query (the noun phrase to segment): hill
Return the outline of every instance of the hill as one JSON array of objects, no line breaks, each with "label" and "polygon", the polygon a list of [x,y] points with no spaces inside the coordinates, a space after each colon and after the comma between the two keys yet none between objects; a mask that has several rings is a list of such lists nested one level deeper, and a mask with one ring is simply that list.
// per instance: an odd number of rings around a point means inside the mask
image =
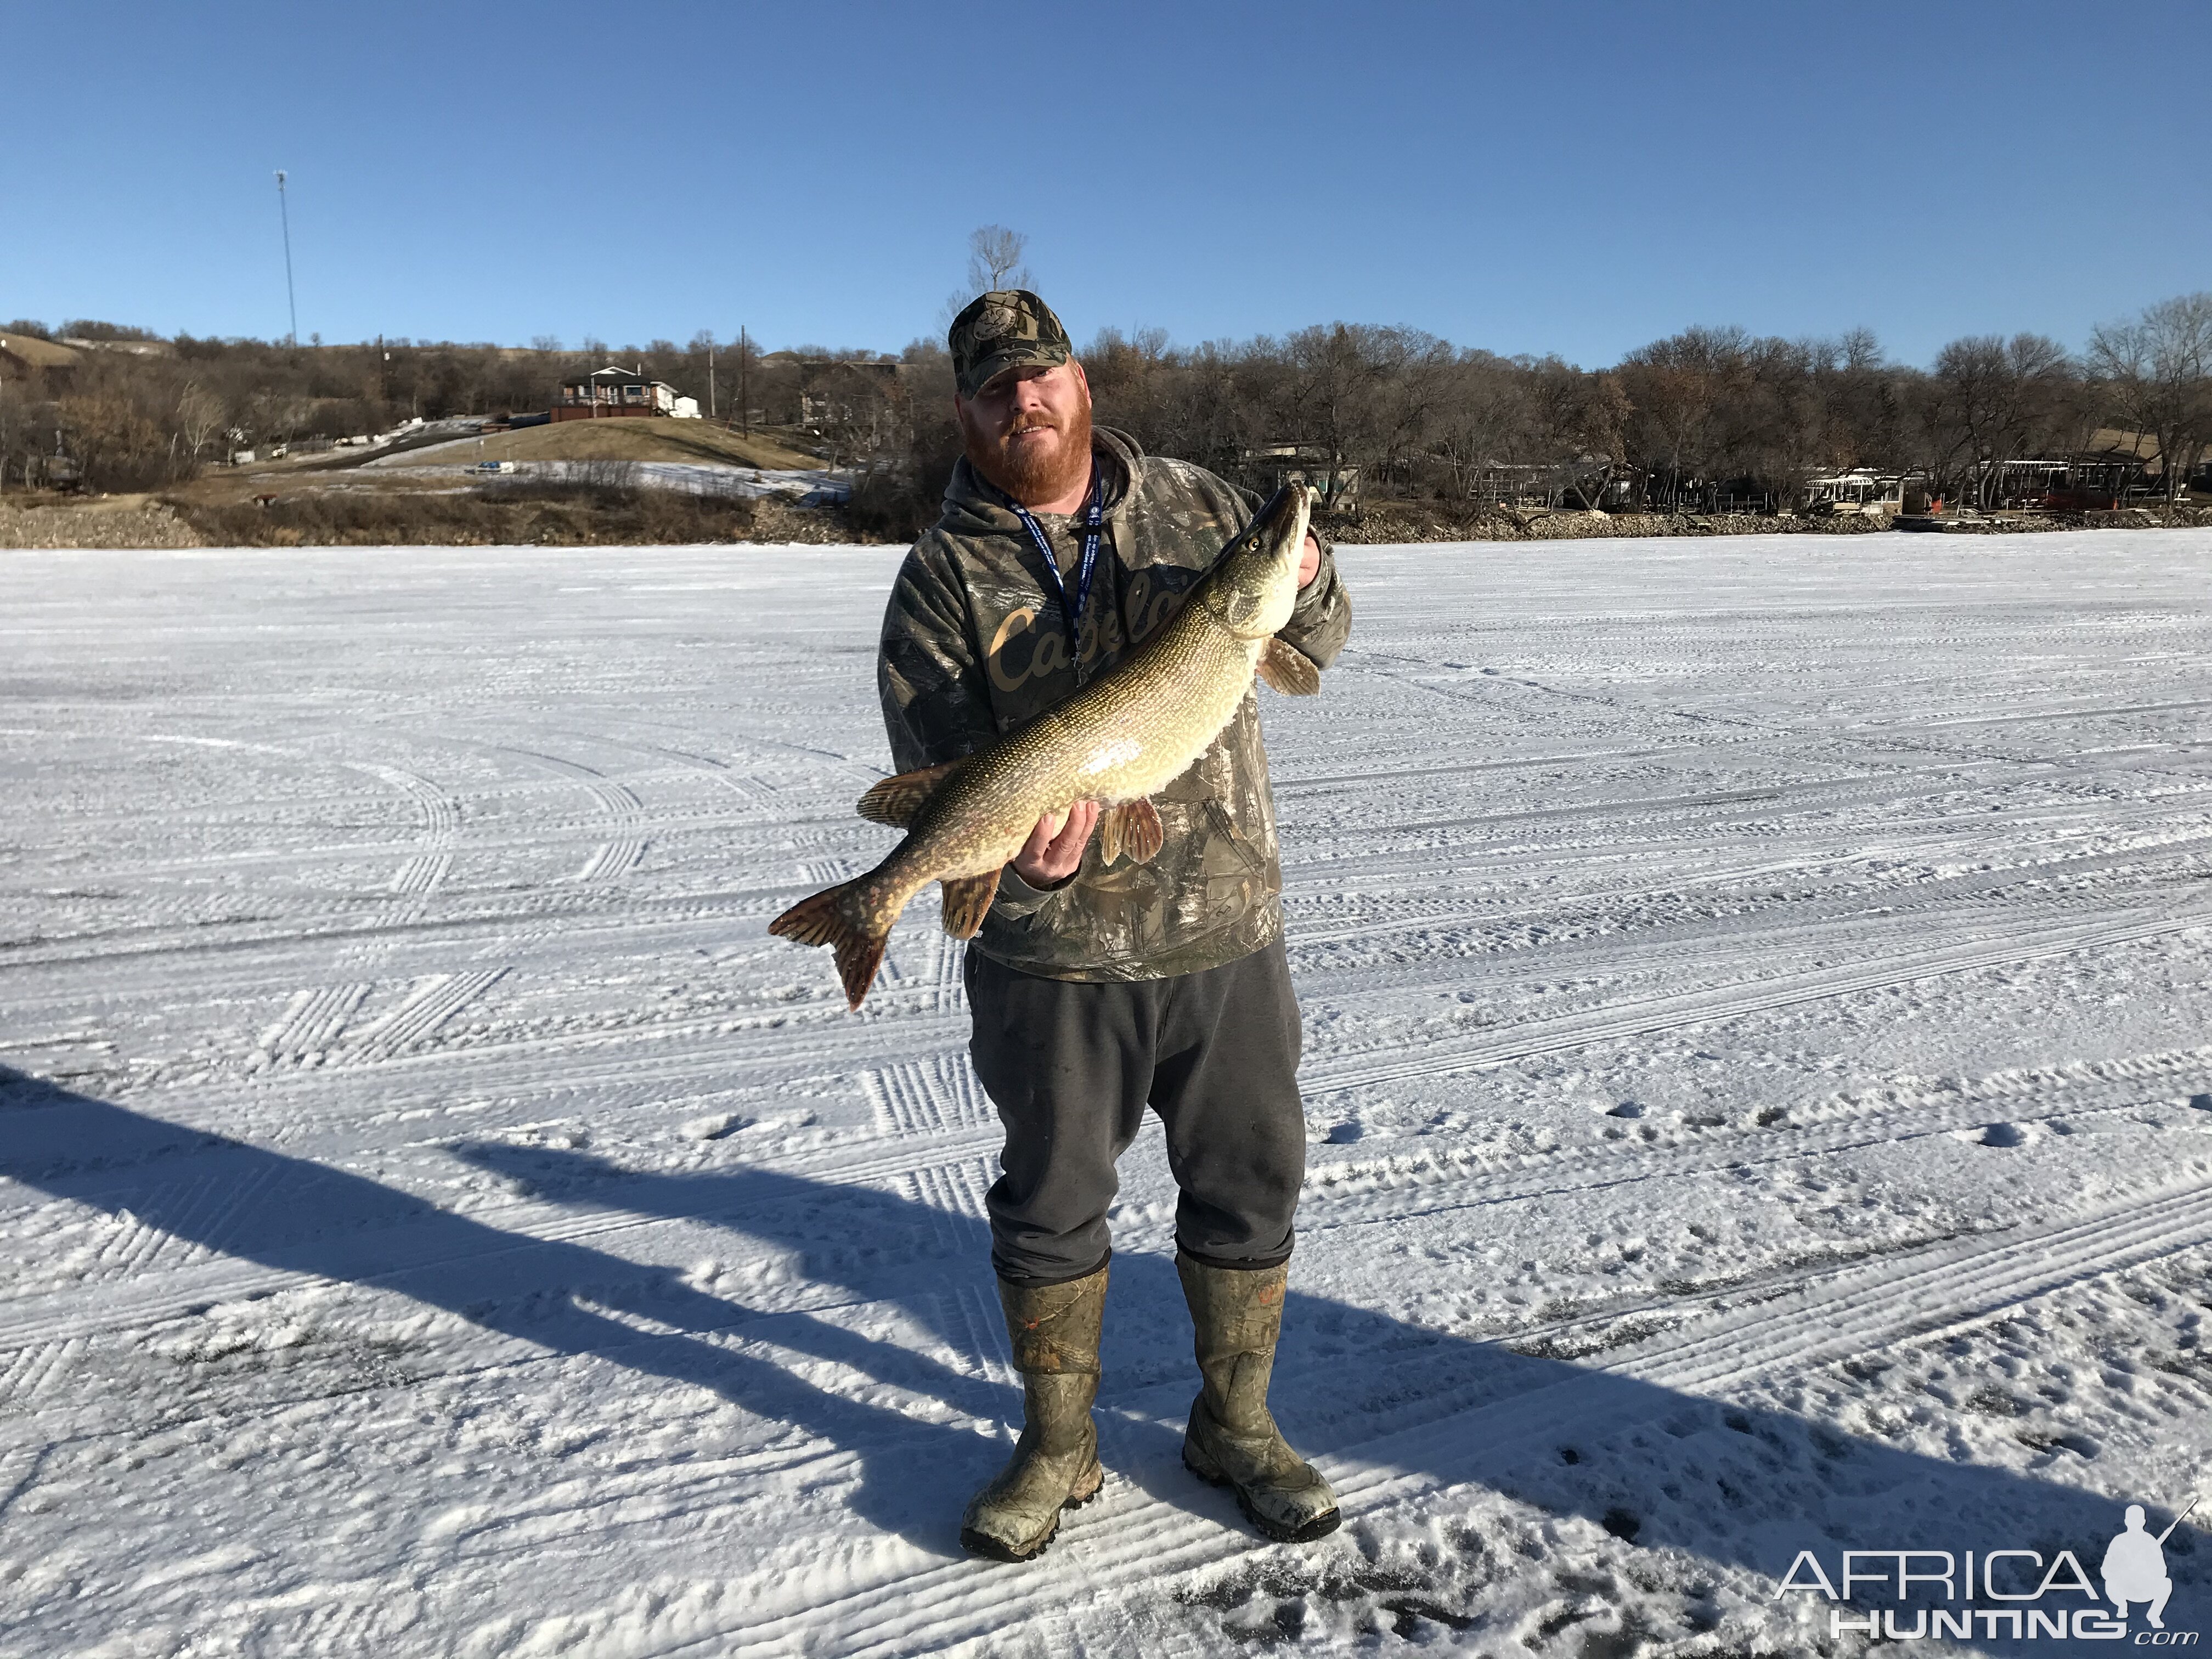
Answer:
[{"label": "hill", "polygon": [[494,433],[417,449],[392,459],[394,465],[472,463],[478,460],[606,460],[737,465],[771,470],[809,470],[822,465],[820,459],[760,434],[741,434],[703,420],[615,418],[572,421]]}]

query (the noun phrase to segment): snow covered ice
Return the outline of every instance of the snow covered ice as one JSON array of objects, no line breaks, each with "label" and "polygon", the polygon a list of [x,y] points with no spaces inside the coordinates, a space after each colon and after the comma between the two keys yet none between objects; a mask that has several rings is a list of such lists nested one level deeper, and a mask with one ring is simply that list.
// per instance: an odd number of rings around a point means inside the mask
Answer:
[{"label": "snow covered ice", "polygon": [[[1170,1261],[1172,1191],[1155,1133],[1125,1162],[1099,1412],[1109,1486],[1026,1568],[962,1558],[960,1505],[1003,1458],[1016,1408],[981,1219],[997,1135],[965,1060],[958,947],[913,906],[863,1014],[847,1014],[827,957],[766,937],[769,917],[893,843],[851,805],[889,765],[873,692],[873,640],[896,550],[738,548],[10,553],[0,557],[0,1651],[115,1655],[1218,1654],[1260,1645],[1554,1653],[1808,1651],[1831,1644],[1828,1601],[1776,1589],[1800,1549],[2072,1550],[2091,1571],[2133,1502],[2161,1529],[2205,1478],[2212,1189],[2212,532],[1942,538],[1879,535],[1345,550],[1356,634],[1316,700],[1261,699],[1278,786],[1312,1151],[1274,1401],[1289,1437],[1335,1480],[1348,1520],[1319,1546],[1268,1546],[1176,1461],[1195,1372]],[[2212,1626],[2199,1512],[2166,1542],[2172,1630]]]}]

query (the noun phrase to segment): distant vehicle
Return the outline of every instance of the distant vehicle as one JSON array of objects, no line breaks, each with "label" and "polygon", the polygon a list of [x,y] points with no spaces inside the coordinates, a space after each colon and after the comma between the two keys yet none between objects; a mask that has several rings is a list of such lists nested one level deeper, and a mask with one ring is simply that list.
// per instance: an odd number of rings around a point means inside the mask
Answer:
[{"label": "distant vehicle", "polygon": [[480,474],[511,474],[517,471],[516,463],[507,460],[483,460],[474,464],[472,470]]}]

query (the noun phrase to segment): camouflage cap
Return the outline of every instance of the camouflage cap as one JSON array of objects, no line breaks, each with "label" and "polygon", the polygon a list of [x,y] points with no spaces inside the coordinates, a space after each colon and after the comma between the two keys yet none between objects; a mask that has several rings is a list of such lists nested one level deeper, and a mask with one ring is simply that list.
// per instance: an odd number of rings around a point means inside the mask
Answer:
[{"label": "camouflage cap", "polygon": [[1026,289],[987,292],[964,307],[947,332],[958,393],[972,398],[992,377],[1007,368],[1028,366],[1056,367],[1069,361],[1072,352],[1070,340],[1060,319],[1038,295]]}]

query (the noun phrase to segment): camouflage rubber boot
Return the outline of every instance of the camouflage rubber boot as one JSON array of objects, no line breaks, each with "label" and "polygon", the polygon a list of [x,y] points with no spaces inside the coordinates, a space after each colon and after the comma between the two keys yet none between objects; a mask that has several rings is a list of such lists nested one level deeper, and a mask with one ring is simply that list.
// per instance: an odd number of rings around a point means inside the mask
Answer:
[{"label": "camouflage rubber boot", "polygon": [[1336,1529],[1340,1519],[1334,1492],[1327,1480],[1297,1455],[1283,1439],[1267,1407],[1267,1397],[1282,1314],[1287,1266],[1243,1271],[1208,1267],[1179,1252],[1176,1264],[1196,1330],[1195,1350],[1203,1384],[1191,1413],[1182,1455],[1188,1468],[1211,1484],[1231,1486],[1247,1519],[1267,1537],[1281,1541],[1308,1542]]},{"label": "camouflage rubber boot", "polygon": [[1006,1468],[970,1502],[963,1517],[961,1543],[974,1553],[1008,1561],[1025,1560],[1041,1553],[1054,1537],[1062,1510],[1078,1507],[1098,1492],[1103,1480],[1091,1412],[1099,1377],[1098,1352],[1109,1271],[1103,1267],[1082,1279],[1042,1288],[1024,1287],[1000,1280],[1000,1295],[1013,1350],[1014,1364],[1024,1386],[1024,1425]]}]

